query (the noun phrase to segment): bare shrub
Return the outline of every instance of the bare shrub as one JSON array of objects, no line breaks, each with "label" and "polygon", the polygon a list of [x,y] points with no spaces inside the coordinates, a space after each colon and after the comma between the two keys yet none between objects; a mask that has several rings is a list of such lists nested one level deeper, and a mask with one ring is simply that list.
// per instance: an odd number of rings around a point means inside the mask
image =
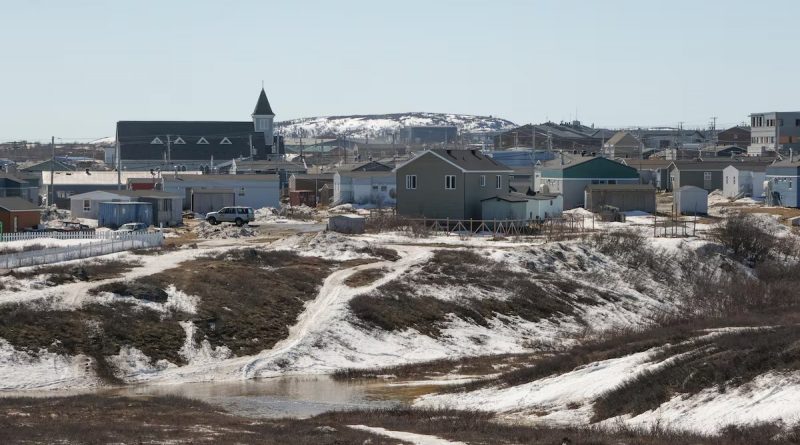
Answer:
[{"label": "bare shrub", "polygon": [[728,217],[711,231],[713,239],[729,249],[734,257],[752,266],[765,260],[772,254],[778,244],[775,236],[767,231],[757,217],[752,215],[739,213]]},{"label": "bare shrub", "polygon": [[633,268],[645,267],[652,272],[656,280],[664,280],[669,278],[673,272],[671,266],[674,262],[675,257],[660,249],[656,249],[649,245],[648,240],[644,235],[637,231],[628,229],[608,232],[599,232],[586,239],[591,247],[602,253],[620,261],[627,266]]},{"label": "bare shrub", "polygon": [[416,238],[426,238],[430,236],[431,232],[430,228],[421,221],[396,215],[381,214],[368,218],[366,222],[366,232],[377,233],[392,231],[404,232]]}]

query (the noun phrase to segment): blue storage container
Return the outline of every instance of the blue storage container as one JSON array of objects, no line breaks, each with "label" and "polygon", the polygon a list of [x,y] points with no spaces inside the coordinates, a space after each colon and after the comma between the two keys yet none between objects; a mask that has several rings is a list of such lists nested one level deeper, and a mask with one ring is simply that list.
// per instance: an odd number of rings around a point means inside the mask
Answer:
[{"label": "blue storage container", "polygon": [[152,225],[153,219],[152,204],[144,202],[99,202],[98,222],[98,226],[116,229],[122,225],[127,223],[136,222],[143,223],[149,226]]}]

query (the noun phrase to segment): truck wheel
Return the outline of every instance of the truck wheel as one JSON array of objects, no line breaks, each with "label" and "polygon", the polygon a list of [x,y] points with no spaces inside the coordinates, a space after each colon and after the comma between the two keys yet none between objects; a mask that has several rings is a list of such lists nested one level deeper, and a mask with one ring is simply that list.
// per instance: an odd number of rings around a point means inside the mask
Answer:
[{"label": "truck wheel", "polygon": [[244,225],[244,221],[240,218],[236,218],[235,221],[236,226],[240,227]]},{"label": "truck wheel", "polygon": [[213,217],[211,217],[206,220],[212,225],[216,225],[217,224],[217,220]]}]

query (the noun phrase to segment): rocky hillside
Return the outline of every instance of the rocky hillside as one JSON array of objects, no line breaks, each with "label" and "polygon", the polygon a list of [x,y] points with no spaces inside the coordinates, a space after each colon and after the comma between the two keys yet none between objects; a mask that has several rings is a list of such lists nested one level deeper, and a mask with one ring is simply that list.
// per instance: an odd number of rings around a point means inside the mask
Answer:
[{"label": "rocky hillside", "polygon": [[481,133],[506,130],[517,126],[513,122],[500,118],[488,116],[418,112],[392,114],[313,117],[296,119],[277,123],[277,131],[287,137],[346,136],[352,138],[367,138],[374,139],[389,138],[401,128],[407,126],[445,126],[449,125],[458,127],[461,132]]}]

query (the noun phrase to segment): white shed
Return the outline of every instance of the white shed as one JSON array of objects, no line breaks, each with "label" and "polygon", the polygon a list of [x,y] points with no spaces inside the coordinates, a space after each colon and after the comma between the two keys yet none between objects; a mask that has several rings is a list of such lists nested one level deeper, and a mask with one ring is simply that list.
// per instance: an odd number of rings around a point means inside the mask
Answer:
[{"label": "white shed", "polygon": [[544,194],[528,195],[517,193],[508,193],[510,194],[487,198],[481,201],[482,207],[482,220],[516,220],[520,221],[541,220],[552,217],[561,216],[563,209],[563,199],[561,195]]},{"label": "white shed", "polygon": [[532,196],[528,196],[528,201],[526,213],[527,218],[531,220],[543,220],[548,218],[557,217],[561,215],[563,211],[563,197],[560,195],[545,194],[539,193]]},{"label": "white shed", "polygon": [[674,192],[674,207],[679,214],[687,214],[691,215],[696,214],[707,214],[708,210],[708,192],[699,187],[687,185],[681,187]]},{"label": "white shed", "polygon": [[736,198],[746,196],[757,198],[763,197],[764,193],[763,184],[765,177],[765,166],[750,166],[746,167],[738,166],[734,164],[723,169],[723,196],[727,198]]}]

